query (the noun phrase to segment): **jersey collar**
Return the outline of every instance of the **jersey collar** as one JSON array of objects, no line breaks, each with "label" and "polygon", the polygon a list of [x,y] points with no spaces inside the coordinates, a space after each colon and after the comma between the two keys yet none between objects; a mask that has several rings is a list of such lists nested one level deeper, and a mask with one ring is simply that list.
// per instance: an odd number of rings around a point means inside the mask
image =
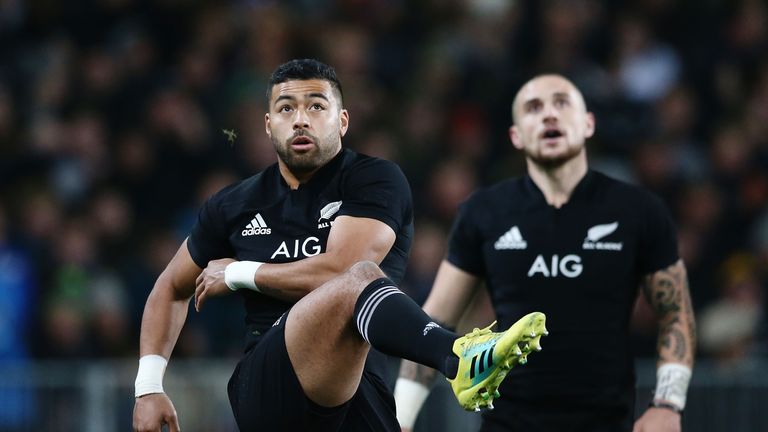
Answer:
[{"label": "jersey collar", "polygon": [[[569,200],[562,208],[568,207],[572,203],[581,201],[593,191],[595,183],[595,173],[591,170],[587,170],[586,174],[582,178],[576,186]],[[525,174],[525,188],[529,195],[536,197],[538,203],[545,206],[549,206],[543,193],[530,176],[531,175]]]}]

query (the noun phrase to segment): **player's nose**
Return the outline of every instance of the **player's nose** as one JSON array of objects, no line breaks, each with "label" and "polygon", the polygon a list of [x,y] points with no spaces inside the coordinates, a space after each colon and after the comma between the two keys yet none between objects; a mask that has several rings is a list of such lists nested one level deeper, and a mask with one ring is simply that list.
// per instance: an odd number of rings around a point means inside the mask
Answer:
[{"label": "player's nose", "polygon": [[553,104],[545,104],[543,108],[542,114],[543,114],[542,120],[546,123],[556,122],[558,118],[558,113]]},{"label": "player's nose", "polygon": [[309,128],[310,124],[308,115],[305,110],[297,109],[295,112],[293,125],[293,129],[304,129]]}]

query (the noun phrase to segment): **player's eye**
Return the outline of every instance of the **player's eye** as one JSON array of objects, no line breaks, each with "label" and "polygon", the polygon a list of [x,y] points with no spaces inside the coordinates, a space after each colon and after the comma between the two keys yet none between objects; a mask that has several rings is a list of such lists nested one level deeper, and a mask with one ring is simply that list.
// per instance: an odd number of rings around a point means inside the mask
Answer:
[{"label": "player's eye", "polygon": [[570,105],[568,100],[564,98],[559,98],[561,99],[556,99],[554,103],[557,108],[562,108]]},{"label": "player's eye", "polygon": [[535,113],[541,110],[542,104],[538,102],[531,102],[533,103],[526,104],[526,108],[525,111],[529,113]]},{"label": "player's eye", "polygon": [[312,110],[322,110],[326,108],[321,104],[319,103],[315,103],[310,106],[311,111]]},{"label": "player's eye", "polygon": [[278,108],[278,112],[290,112],[292,109],[293,108],[289,105],[284,105]]}]

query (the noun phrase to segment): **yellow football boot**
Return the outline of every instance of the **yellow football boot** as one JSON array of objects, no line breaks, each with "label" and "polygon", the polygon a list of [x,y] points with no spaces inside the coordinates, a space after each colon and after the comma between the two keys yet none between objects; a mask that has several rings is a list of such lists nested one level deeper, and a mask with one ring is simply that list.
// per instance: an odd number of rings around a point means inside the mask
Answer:
[{"label": "yellow football boot", "polygon": [[454,341],[453,351],[459,358],[458,372],[455,379],[448,379],[459,403],[465,410],[479,411],[483,406],[493,410],[493,400],[499,396],[498,387],[512,367],[525,364],[529,353],[541,350],[540,337],[548,334],[545,326],[546,316],[540,312],[532,312],[519,320],[506,331],[498,333],[492,332],[491,328],[496,322],[481,330],[476,328],[470,333]]}]

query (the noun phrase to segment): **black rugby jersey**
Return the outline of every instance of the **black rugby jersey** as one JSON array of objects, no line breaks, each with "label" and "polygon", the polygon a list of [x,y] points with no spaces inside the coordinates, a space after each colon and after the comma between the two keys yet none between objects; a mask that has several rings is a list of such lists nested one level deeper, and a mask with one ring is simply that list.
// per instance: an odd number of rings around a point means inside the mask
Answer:
[{"label": "black rugby jersey", "polygon": [[[281,175],[277,164],[273,164],[260,173],[225,188],[214,195],[203,205],[188,240],[188,248],[192,258],[199,267],[204,268],[210,260],[230,257],[235,259],[275,263],[293,262],[325,252],[330,229],[336,217],[344,215],[377,219],[391,227],[396,234],[396,239],[391,249],[379,266],[396,284],[403,277],[413,234],[413,213],[410,187],[400,168],[392,162],[360,154],[348,149],[342,149],[339,154],[316,172],[310,180],[292,191]],[[236,291],[245,299],[247,335],[261,335],[293,304],[246,289]],[[250,340],[249,345],[257,341]]]},{"label": "black rugby jersey", "polygon": [[[634,392],[634,374],[628,334],[629,318],[642,276],[667,267],[678,260],[675,230],[670,217],[660,200],[639,188],[590,170],[576,187],[569,201],[559,209],[548,205],[543,194],[529,177],[510,179],[474,193],[462,206],[451,233],[448,261],[460,268],[485,280],[498,317],[499,328],[507,328],[528,312],[539,311],[546,313],[549,336],[542,339],[543,351],[533,354],[528,364],[514,368],[500,390],[502,396],[496,406],[502,408],[514,401],[556,401],[596,406],[609,406],[628,402]],[[504,416],[505,408],[487,412],[488,416]]]}]

